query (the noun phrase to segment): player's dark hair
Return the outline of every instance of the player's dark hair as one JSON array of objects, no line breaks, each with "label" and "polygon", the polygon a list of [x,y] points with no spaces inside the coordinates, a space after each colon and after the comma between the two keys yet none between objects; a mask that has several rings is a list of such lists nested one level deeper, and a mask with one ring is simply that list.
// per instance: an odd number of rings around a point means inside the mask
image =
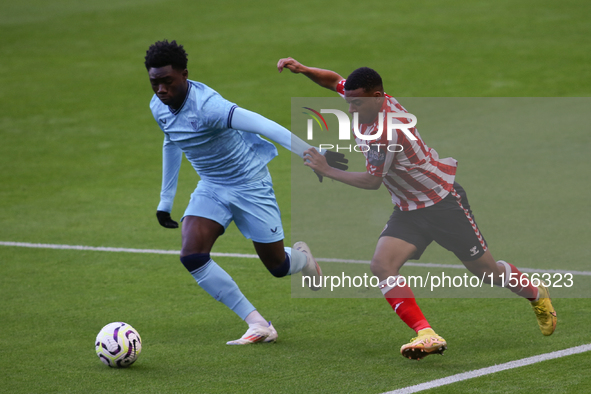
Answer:
[{"label": "player's dark hair", "polygon": [[182,45],[178,45],[175,40],[169,43],[166,39],[162,41],[159,41],[150,46],[146,53],[145,62],[146,69],[164,67],[168,65],[171,65],[173,69],[182,71],[186,69],[188,61],[186,53]]},{"label": "player's dark hair", "polygon": [[345,82],[344,89],[349,91],[354,90],[361,88],[366,92],[377,90],[383,90],[383,85],[381,76],[374,70],[370,68],[366,67],[362,67],[353,71],[348,77]]}]

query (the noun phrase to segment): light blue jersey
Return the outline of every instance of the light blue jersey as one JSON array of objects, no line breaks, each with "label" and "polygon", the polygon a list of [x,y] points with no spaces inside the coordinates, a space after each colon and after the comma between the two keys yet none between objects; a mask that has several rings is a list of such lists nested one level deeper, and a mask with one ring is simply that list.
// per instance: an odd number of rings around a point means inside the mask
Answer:
[{"label": "light blue jersey", "polygon": [[212,89],[201,83],[189,80],[187,95],[183,104],[177,111],[162,103],[155,94],[150,103],[152,113],[156,121],[164,133],[163,160],[163,179],[160,205],[157,209],[170,212],[176,190],[179,169],[183,153],[203,180],[224,185],[238,185],[253,179],[263,171],[267,163],[278,155],[277,150],[273,144],[261,138],[258,134],[231,129],[232,117],[237,105],[228,101]]}]

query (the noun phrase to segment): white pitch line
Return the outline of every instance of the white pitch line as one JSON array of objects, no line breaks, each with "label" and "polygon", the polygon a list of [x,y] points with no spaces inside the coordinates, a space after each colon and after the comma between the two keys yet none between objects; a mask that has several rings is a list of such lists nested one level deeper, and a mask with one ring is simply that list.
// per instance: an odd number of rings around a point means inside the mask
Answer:
[{"label": "white pitch line", "polygon": [[[180,251],[176,250],[139,249],[129,248],[101,247],[97,247],[77,245],[46,244],[17,242],[10,242],[0,241],[0,246],[8,246],[34,248],[68,250],[100,251],[105,252],[145,253],[148,254],[166,254],[179,255]],[[227,253],[211,253],[212,256],[225,257],[252,258],[258,258],[258,255],[249,254]]]},{"label": "white pitch line", "polygon": [[530,357],[497,365],[467,372],[454,375],[424,383],[384,393],[382,394],[407,394],[414,393],[474,378],[502,371],[529,365],[549,360],[586,352],[591,350],[591,344],[587,344],[553,352]]},{"label": "white pitch line", "polygon": [[[179,251],[175,250],[140,249],[128,248],[103,247],[99,247],[76,245],[48,244],[19,242],[12,242],[0,241],[0,246],[7,246],[33,248],[55,249],[66,250],[80,250],[110,252],[140,253],[153,254],[167,254],[178,255]],[[518,268],[523,272],[553,273],[570,274],[577,276],[591,276],[591,271],[585,271],[561,270],[546,269]],[[435,268],[465,269],[464,265],[454,264],[418,263],[408,262],[404,266]],[[358,260],[331,258],[316,258],[317,261],[322,262],[352,263],[357,264],[370,264],[369,260]],[[215,253],[210,254],[215,257],[257,258],[259,257],[254,254],[222,253]]]}]

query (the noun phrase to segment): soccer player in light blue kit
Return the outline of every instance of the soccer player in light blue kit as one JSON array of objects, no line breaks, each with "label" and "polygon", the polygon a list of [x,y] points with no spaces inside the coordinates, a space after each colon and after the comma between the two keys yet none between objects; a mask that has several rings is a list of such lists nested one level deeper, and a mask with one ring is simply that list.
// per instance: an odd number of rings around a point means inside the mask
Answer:
[{"label": "soccer player in light blue kit", "polygon": [[[205,291],[232,310],[250,326],[242,337],[227,344],[238,345],[260,342],[274,342],[277,338],[277,331],[255,308],[241,292],[234,280],[211,258],[210,253],[214,243],[233,220],[245,238],[252,239],[256,252],[268,270],[277,278],[301,272],[320,283],[322,273],[305,242],[298,242],[291,248],[283,246],[284,237],[279,210],[272,186],[272,181],[266,165],[278,154],[275,146],[258,135],[264,135],[302,157],[309,145],[281,126],[260,115],[241,108],[226,100],[208,86],[188,79],[187,54],[181,45],[163,40],[151,45],[145,57],[145,62],[154,94],[150,106],[154,118],[164,133],[163,156],[163,176],[160,202],[157,209],[157,217],[160,224],[167,228],[177,228],[179,224],[170,218],[183,152],[201,178],[191,198],[182,220],[182,235],[181,262]],[[330,151],[327,157],[333,166],[345,167],[343,156]]]}]

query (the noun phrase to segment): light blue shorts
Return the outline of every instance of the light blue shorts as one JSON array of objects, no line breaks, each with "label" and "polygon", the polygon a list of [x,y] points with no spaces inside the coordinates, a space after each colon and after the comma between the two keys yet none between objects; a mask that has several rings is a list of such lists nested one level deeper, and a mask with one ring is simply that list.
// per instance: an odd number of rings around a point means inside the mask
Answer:
[{"label": "light blue shorts", "polygon": [[264,168],[260,176],[255,177],[255,180],[239,185],[224,185],[204,180],[200,180],[192,195],[184,216],[195,216],[207,218],[220,224],[226,229],[233,220],[241,233],[248,239],[261,243],[270,243],[282,240],[284,236],[281,220],[281,216],[272,185],[271,174]]}]

